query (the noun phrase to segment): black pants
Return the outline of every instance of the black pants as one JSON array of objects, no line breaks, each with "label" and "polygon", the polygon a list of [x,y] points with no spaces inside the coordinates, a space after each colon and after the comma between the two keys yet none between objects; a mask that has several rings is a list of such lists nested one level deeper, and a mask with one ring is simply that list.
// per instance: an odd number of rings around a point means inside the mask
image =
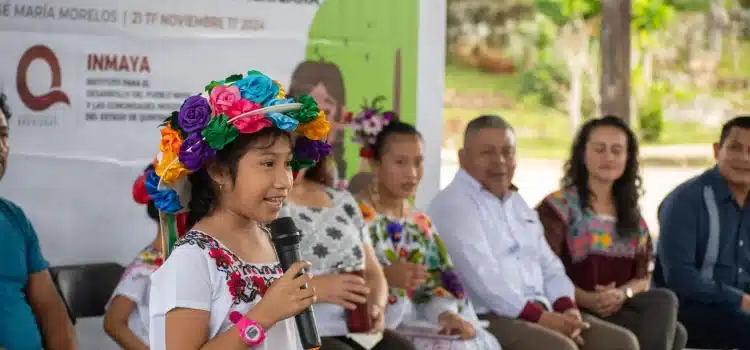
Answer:
[{"label": "black pants", "polygon": [[[385,330],[382,339],[372,350],[416,350],[415,346],[409,340],[390,330]],[[363,348],[351,339],[345,336],[339,337],[321,337],[321,350],[362,350]]]},{"label": "black pants", "polygon": [[695,348],[704,348],[727,349],[739,348],[741,350],[750,350],[750,315],[740,310],[718,305],[711,305],[686,302],[680,305],[678,318],[688,331],[688,347]]}]

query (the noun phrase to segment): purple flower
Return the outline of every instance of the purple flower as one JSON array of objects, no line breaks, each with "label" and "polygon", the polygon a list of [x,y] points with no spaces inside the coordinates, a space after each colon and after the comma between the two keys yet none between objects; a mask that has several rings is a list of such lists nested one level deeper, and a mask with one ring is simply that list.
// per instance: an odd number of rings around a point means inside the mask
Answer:
[{"label": "purple flower", "polygon": [[453,270],[445,270],[440,272],[440,277],[441,285],[454,296],[459,299],[463,298],[465,294],[464,288],[462,283],[457,273]]},{"label": "purple flower", "polygon": [[403,225],[399,223],[394,221],[390,221],[386,227],[387,232],[389,237],[392,242],[397,243],[401,241],[402,237]]},{"label": "purple flower", "polygon": [[295,141],[294,154],[301,159],[310,159],[316,162],[320,160],[323,157],[330,153],[332,146],[323,141],[315,140],[311,140],[305,137],[302,137]]},{"label": "purple flower", "polygon": [[201,130],[207,124],[211,114],[211,108],[207,99],[199,95],[195,95],[186,99],[180,109],[178,118],[179,124],[185,132],[192,133]]},{"label": "purple flower", "polygon": [[200,169],[205,163],[207,161],[215,156],[215,151],[205,142],[203,142],[202,137],[200,133],[194,133],[186,138],[180,147],[179,156],[180,161],[189,171],[194,172]]},{"label": "purple flower", "polygon": [[393,112],[388,111],[388,112],[383,113],[383,118],[385,122],[386,120],[386,124],[393,119],[394,119],[395,115],[395,113]]}]

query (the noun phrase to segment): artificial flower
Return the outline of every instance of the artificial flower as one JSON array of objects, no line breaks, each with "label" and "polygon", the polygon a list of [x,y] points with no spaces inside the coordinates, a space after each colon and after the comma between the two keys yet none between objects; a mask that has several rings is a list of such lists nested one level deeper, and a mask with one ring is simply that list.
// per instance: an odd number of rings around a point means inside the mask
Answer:
[{"label": "artificial flower", "polygon": [[206,162],[214,157],[216,153],[207,143],[203,142],[201,134],[195,133],[186,138],[179,151],[179,160],[184,166],[187,169],[191,172],[197,172]]},{"label": "artificial flower", "polygon": [[332,146],[327,143],[323,141],[313,140],[308,139],[303,137],[298,139],[295,143],[294,149],[294,153],[295,157],[299,157],[302,159],[310,159],[317,162],[323,157],[330,153]]},{"label": "artificial flower", "polygon": [[432,235],[432,224],[429,217],[425,213],[421,212],[416,212],[413,217],[415,223],[418,227],[420,231],[424,234],[427,239],[430,239]]},{"label": "artificial flower", "polygon": [[185,100],[179,111],[179,124],[185,132],[192,133],[198,131],[204,127],[209,120],[211,113],[211,107],[206,99],[199,95],[194,95]]},{"label": "artificial flower", "polygon": [[254,133],[259,131],[265,128],[273,125],[273,122],[264,115],[262,114],[257,114],[244,117],[236,118],[232,123],[240,133],[245,134]]},{"label": "artificial flower", "polygon": [[362,212],[365,222],[369,222],[375,219],[377,214],[373,207],[365,203],[360,202],[359,205],[360,211]]},{"label": "artificial flower", "polygon": [[265,116],[270,120],[271,120],[274,126],[284,131],[291,132],[295,131],[298,126],[299,122],[295,119],[288,116],[282,113],[270,113]]},{"label": "artificial flower", "polygon": [[315,119],[308,123],[302,123],[297,127],[296,131],[299,133],[312,140],[321,140],[326,137],[330,130],[331,126],[330,122],[326,118],[325,113],[321,111]]},{"label": "artificial flower", "polygon": [[376,135],[380,132],[383,127],[383,124],[380,118],[375,117],[371,118],[363,119],[362,126],[362,130],[365,134],[370,135]]},{"label": "artificial flower", "polygon": [[236,101],[233,105],[229,107],[225,114],[229,119],[233,119],[242,115],[243,114],[262,108],[262,105],[243,99],[241,99]]},{"label": "artificial flower", "polygon": [[272,81],[277,85],[277,86],[279,90],[278,94],[276,96],[277,99],[282,99],[286,98],[285,90],[282,84],[279,82],[275,80]]},{"label": "artificial flower", "polygon": [[180,127],[179,122],[179,112],[177,111],[173,111],[170,116],[165,119],[159,126],[160,127],[169,127],[177,131],[180,135],[183,138],[187,137],[187,133]]},{"label": "artificial flower", "polygon": [[203,136],[204,140],[208,146],[217,151],[222,150],[226,145],[234,140],[239,134],[238,129],[232,124],[228,123],[228,119],[226,115],[223,114],[211,119],[207,126],[202,130],[201,135]]},{"label": "artificial flower", "polygon": [[177,154],[178,153],[161,153],[158,162],[155,166],[155,170],[163,182],[170,185],[185,175],[187,175],[189,172],[179,160]]},{"label": "artificial flower", "polygon": [[182,209],[178,194],[172,189],[159,189],[158,187],[160,179],[155,170],[151,170],[146,173],[145,184],[146,189],[153,201],[156,208],[163,212],[171,214],[178,212]]},{"label": "artificial flower", "polygon": [[307,123],[313,121],[321,112],[314,98],[309,95],[303,95],[298,98],[296,102],[302,104],[302,107],[298,110],[287,113],[293,118],[297,119],[301,123]]},{"label": "artificial flower", "polygon": [[176,154],[179,150],[183,142],[182,138],[178,131],[175,130],[170,127],[164,127],[160,130],[161,134],[160,151],[166,153],[171,153]]},{"label": "artificial flower", "polygon": [[145,175],[141,175],[136,180],[133,185],[132,193],[134,201],[139,204],[147,204],[151,199],[146,189],[145,184]]},{"label": "artificial flower", "polygon": [[242,79],[233,83],[233,85],[238,87],[242,98],[259,104],[264,105],[269,100],[277,96],[279,92],[279,86],[274,83],[269,77],[257,71],[250,71],[245,78]]},{"label": "artificial flower", "polygon": [[220,85],[213,88],[210,94],[210,104],[212,108],[214,117],[223,113],[231,117],[227,112],[235,103],[241,100],[239,88],[235,86],[230,86]]}]

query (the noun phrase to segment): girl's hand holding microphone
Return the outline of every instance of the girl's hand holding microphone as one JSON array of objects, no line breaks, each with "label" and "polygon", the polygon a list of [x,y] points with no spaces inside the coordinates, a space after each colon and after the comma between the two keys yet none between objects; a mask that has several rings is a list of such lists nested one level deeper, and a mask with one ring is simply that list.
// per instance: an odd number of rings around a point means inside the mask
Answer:
[{"label": "girl's hand holding microphone", "polygon": [[312,274],[302,272],[311,267],[311,263],[306,261],[300,261],[291,266],[282,277],[272,283],[258,304],[253,307],[248,313],[246,317],[259,323],[263,328],[268,329],[276,323],[288,318],[293,317],[312,305],[316,300],[315,289],[311,287],[303,288],[312,278]]}]

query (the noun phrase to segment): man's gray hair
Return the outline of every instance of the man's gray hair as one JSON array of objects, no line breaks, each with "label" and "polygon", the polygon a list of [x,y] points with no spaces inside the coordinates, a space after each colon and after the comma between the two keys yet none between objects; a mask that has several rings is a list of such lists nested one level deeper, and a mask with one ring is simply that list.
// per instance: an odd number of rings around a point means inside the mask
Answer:
[{"label": "man's gray hair", "polygon": [[499,116],[495,115],[482,115],[470,121],[467,126],[464,133],[464,143],[470,137],[474,135],[483,129],[493,128],[502,129],[507,129],[513,131],[513,127],[506,120]]}]

